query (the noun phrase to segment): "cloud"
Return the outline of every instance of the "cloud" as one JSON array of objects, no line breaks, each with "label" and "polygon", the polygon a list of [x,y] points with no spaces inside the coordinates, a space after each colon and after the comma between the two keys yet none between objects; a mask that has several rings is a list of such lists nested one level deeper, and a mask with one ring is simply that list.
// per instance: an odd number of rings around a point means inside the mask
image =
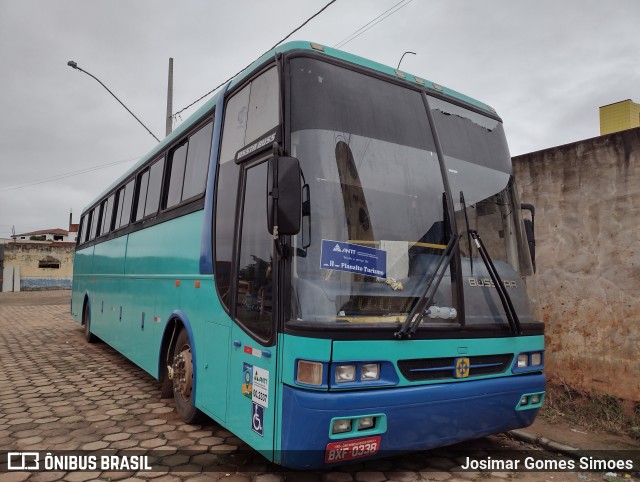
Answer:
[{"label": "cloud", "polygon": [[[174,111],[183,107],[249,63],[327,2],[316,0],[301,3],[292,0],[231,2],[148,0],[122,2],[69,0],[27,0],[0,3],[0,62],[4,74],[0,79],[0,133],[0,237],[9,235],[13,223],[28,230],[66,226],[69,208],[76,214],[125,169],[121,166],[49,184],[2,193],[2,187],[141,155],[156,144],[152,137],[93,79],[66,66],[71,58],[107,85],[158,137],[164,135],[168,57],[175,58]],[[345,50],[395,67],[405,50],[418,53],[404,58],[403,69],[470,95],[494,106],[503,119],[513,155],[598,135],[598,105],[636,97],[640,78],[640,39],[636,34],[640,5],[636,0],[620,0],[612,4],[593,0],[492,1],[434,0],[414,1],[347,44]],[[294,37],[334,45],[398,2],[394,0],[339,0]]]}]

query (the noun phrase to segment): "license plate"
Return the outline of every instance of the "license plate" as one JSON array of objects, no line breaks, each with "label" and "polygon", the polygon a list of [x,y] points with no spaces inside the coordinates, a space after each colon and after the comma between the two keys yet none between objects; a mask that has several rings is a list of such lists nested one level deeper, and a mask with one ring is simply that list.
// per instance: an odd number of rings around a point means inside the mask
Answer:
[{"label": "license plate", "polygon": [[380,436],[368,437],[329,443],[326,447],[325,454],[325,463],[335,463],[348,461],[364,457],[375,455],[379,450],[381,438]]}]

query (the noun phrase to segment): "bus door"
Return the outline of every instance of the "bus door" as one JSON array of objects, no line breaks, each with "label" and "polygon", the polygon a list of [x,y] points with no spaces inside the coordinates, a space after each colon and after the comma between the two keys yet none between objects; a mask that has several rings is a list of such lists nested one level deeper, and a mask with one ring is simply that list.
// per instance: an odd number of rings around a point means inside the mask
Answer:
[{"label": "bus door", "polygon": [[267,230],[266,211],[266,195],[265,191],[268,162],[263,158],[244,164],[241,174],[243,198],[240,207],[238,232],[239,240],[236,245],[236,280],[232,285],[235,292],[235,322],[232,328],[232,341],[229,392],[230,409],[228,416],[229,428],[245,441],[271,459],[274,440],[276,375],[276,334],[273,310],[275,305],[273,288],[274,270],[273,239]]},{"label": "bus door", "polygon": [[266,202],[267,160],[280,123],[280,82],[276,66],[269,66],[227,97],[225,108],[216,189],[215,237],[216,281],[220,300],[231,318],[231,332],[229,365],[227,427],[253,447],[271,459],[274,440],[276,369],[276,333],[273,313],[274,299],[272,279],[277,268],[273,262],[274,242],[268,231],[266,216]]}]

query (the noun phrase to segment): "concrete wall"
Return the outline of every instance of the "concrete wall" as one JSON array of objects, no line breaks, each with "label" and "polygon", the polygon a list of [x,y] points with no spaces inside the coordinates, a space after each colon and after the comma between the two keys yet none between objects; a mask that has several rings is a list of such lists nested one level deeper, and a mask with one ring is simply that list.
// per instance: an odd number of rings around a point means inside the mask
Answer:
[{"label": "concrete wall", "polygon": [[546,322],[546,366],[548,375],[571,386],[613,395],[630,400],[640,401],[640,220],[640,128],[629,130],[515,157],[514,170],[519,187],[522,202],[534,203],[536,210],[537,272],[534,278],[538,296],[537,315]]},{"label": "concrete wall", "polygon": [[10,243],[3,246],[4,250],[3,269],[3,291],[17,291],[16,288],[7,286],[9,281],[7,274],[10,270],[19,275],[19,290],[60,289],[70,289],[73,269],[74,243]]}]

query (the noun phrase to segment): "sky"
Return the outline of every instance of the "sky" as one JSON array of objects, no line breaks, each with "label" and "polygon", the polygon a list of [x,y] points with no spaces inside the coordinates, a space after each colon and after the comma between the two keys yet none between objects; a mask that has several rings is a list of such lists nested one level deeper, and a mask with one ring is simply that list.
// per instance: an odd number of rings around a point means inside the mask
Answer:
[{"label": "sky", "polygon": [[[174,58],[174,113],[245,67],[327,4],[329,0],[180,0],[0,0],[0,185],[0,238],[40,229],[68,228],[69,212],[77,223],[84,207],[155,145],[157,141],[94,79],[67,66],[70,59],[102,81],[158,138],[164,138],[168,60]],[[636,0],[390,0],[338,0],[288,40],[307,40],[330,46],[342,45],[340,49],[395,67],[406,50],[401,69],[471,96],[494,107],[503,120],[512,156],[599,136],[599,107],[628,98],[640,103],[640,38],[637,27],[640,16],[640,3]],[[195,111],[193,107],[181,114],[178,124]],[[377,24],[358,30],[384,13]]]}]

